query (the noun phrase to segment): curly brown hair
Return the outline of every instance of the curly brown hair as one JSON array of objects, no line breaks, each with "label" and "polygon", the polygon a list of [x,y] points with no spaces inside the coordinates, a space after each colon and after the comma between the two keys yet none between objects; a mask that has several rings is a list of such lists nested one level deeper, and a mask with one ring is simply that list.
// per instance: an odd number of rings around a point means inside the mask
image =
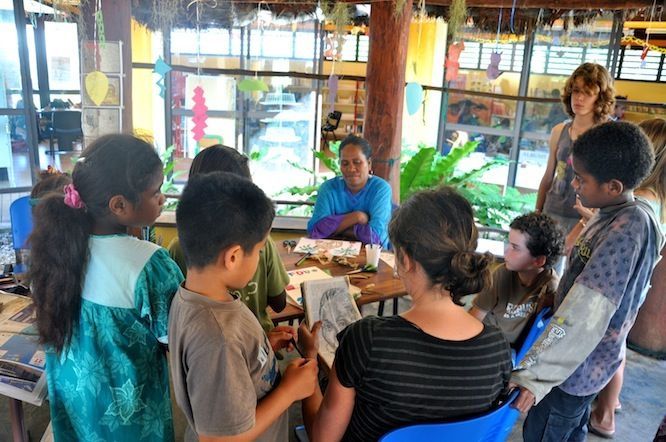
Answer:
[{"label": "curly brown hair", "polygon": [[599,89],[594,111],[594,122],[598,123],[606,121],[613,111],[615,102],[615,91],[612,78],[606,68],[596,63],[583,63],[575,70],[567,80],[562,95],[562,100],[566,113],[573,118],[575,114],[571,106],[571,98],[576,80],[580,78],[582,80],[587,91],[594,91],[596,87]]}]

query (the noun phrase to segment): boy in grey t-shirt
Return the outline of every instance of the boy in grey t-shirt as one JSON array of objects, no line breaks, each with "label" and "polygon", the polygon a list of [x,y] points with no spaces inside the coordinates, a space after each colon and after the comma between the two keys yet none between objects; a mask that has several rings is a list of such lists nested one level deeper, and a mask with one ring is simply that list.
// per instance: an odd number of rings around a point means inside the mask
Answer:
[{"label": "boy in grey t-shirt", "polygon": [[516,218],[511,222],[508,243],[505,248],[504,263],[493,272],[492,284],[479,293],[474,300],[470,313],[482,321],[498,326],[514,349],[519,347],[523,331],[533,316],[545,307],[552,307],[555,292],[559,279],[552,267],[564,250],[564,234],[552,218],[545,214],[530,213]]},{"label": "boy in grey t-shirt", "polygon": [[569,265],[561,280],[555,299],[555,314],[545,331],[518,366],[519,371],[511,378],[522,390],[515,404],[516,408],[529,412],[523,427],[524,441],[558,440],[585,441],[591,401],[613,376],[625,355],[627,335],[648,290],[651,276],[664,240],[654,213],[646,203],[634,199],[633,190],[648,174],[654,163],[654,154],[646,135],[636,125],[620,122],[610,122],[593,127],[578,138],[573,146],[572,161],[574,173],[573,186],[584,207],[600,209],[583,230],[569,256]]},{"label": "boy in grey t-shirt", "polygon": [[235,437],[239,440],[282,441],[288,439],[287,410],[291,404],[312,394],[316,384],[317,362],[311,359],[295,359],[280,378],[274,351],[288,346],[294,333],[284,329],[266,335],[256,318],[240,299],[231,295],[231,291],[245,286],[254,274],[274,216],[272,203],[259,188],[247,180],[228,173],[219,172],[192,177],[182,195],[176,215],[179,236],[188,269],[187,278],[172,302],[169,320],[170,362],[176,400],[188,420],[187,441],[204,437]]}]

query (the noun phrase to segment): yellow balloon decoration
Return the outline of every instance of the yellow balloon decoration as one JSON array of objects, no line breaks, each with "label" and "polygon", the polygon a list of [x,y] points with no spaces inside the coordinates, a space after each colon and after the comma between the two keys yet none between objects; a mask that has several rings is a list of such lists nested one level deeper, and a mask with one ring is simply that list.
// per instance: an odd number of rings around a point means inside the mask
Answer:
[{"label": "yellow balloon decoration", "polygon": [[94,71],[87,74],[85,78],[85,86],[87,94],[95,105],[98,106],[103,102],[107,94],[109,85],[108,77],[103,73],[99,71]]}]

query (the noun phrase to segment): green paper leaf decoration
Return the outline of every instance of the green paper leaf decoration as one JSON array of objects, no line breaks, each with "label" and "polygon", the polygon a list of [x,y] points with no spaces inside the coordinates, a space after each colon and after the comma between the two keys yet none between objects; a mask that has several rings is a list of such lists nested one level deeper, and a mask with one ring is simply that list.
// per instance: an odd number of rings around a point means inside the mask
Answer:
[{"label": "green paper leaf decoration", "polygon": [[264,81],[256,78],[252,78],[250,79],[245,79],[238,83],[238,90],[242,92],[247,92],[260,91],[267,92],[269,89]]}]

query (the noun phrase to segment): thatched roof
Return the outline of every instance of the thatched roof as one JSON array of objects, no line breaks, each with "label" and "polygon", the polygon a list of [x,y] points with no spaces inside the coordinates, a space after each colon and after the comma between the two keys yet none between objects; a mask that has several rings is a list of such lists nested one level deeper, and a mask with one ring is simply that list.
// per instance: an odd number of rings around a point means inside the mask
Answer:
[{"label": "thatched roof", "polygon": [[[193,29],[213,27],[228,28],[249,23],[255,20],[258,15],[271,11],[272,21],[283,24],[313,19],[319,2],[315,0],[271,0],[252,3],[246,0],[161,0],[159,11],[154,8],[155,0],[132,0],[132,13],[137,20],[152,29],[161,29],[166,23],[172,27]],[[575,26],[588,22],[601,15],[613,10],[625,10],[627,15],[632,17],[638,14],[643,14],[652,7],[652,0],[556,0],[516,0],[513,18],[513,30],[518,33],[524,32],[528,23],[532,23],[538,19],[541,24],[550,25],[558,19],[572,15],[571,23]],[[468,15],[474,19],[475,26],[481,30],[496,31],[501,8],[502,14],[502,32],[510,32],[513,0],[466,0]],[[426,0],[427,5],[426,10],[429,16],[448,18],[448,10],[452,0]],[[353,4],[363,4],[363,0],[345,0],[349,5],[349,22],[354,24],[367,23],[367,16]],[[321,1],[324,7],[331,2]],[[559,8],[551,8],[555,2]],[[570,22],[566,19],[565,26],[569,26]],[[659,4],[657,14],[662,9]]]}]

